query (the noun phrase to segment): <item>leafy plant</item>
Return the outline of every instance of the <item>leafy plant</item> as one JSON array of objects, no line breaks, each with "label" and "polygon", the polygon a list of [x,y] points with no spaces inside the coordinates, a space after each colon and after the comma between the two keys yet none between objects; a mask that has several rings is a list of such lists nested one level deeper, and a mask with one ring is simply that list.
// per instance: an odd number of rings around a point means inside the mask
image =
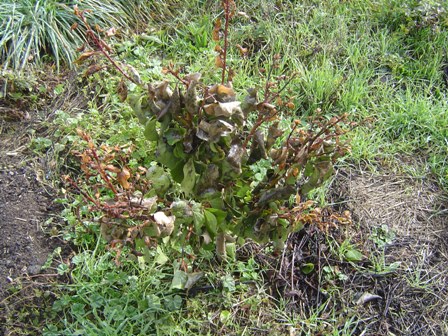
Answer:
[{"label": "leafy plant", "polygon": [[[116,217],[122,211],[116,208],[124,202],[123,195],[127,197],[126,209],[127,217],[147,220],[144,231],[148,239],[168,237],[185,241],[192,246],[209,248],[214,245],[219,256],[224,259],[227,245],[234,243],[235,239],[251,238],[261,242],[274,241],[280,248],[290,232],[301,229],[305,223],[319,222],[320,210],[312,207],[313,201],[302,201],[311,190],[319,186],[331,176],[334,162],[346,153],[348,146],[339,139],[345,132],[341,126],[346,121],[346,114],[327,119],[318,109],[315,115],[303,121],[297,119],[286,125],[282,120],[292,120],[290,109],[295,106],[282,95],[293,76],[273,75],[280,57],[276,55],[267,76],[262,99],[258,98],[258,89],[249,88],[244,101],[238,101],[232,87],[233,71],[227,64],[228,36],[229,22],[235,13],[234,1],[223,1],[225,23],[223,29],[219,18],[215,23],[213,38],[218,44],[215,64],[222,70],[221,83],[209,86],[200,83],[200,73],[184,75],[170,63],[163,71],[175,77],[179,82],[173,89],[167,80],[154,84],[144,84],[135,68],[122,66],[111,58],[108,45],[92,30],[82,10],[75,12],[86,26],[88,39],[96,50],[84,52],[77,61],[80,63],[100,53],[128,80],[142,88],[139,93],[129,96],[128,100],[138,118],[145,128],[145,136],[156,146],[155,165],[146,170],[147,186],[141,192],[140,205],[147,202],[151,205],[145,208],[148,214],[144,219],[132,209],[134,188],[127,181],[136,175],[127,170],[111,167],[105,158],[102,162],[96,158],[93,143],[86,134],[80,134],[89,144],[90,156],[82,155],[82,162],[91,163],[114,196],[114,206],[112,212],[84,194],[107,218]],[[117,180],[126,193],[121,194],[109,180],[109,173],[117,173]],[[123,101],[127,98],[127,85],[122,81],[117,91]],[[169,225],[169,229],[149,233],[147,226]],[[99,70],[102,66],[93,61],[88,69]],[[295,196],[292,208],[287,202]],[[269,167],[260,174],[262,166]],[[132,229],[128,229],[128,237]]]}]

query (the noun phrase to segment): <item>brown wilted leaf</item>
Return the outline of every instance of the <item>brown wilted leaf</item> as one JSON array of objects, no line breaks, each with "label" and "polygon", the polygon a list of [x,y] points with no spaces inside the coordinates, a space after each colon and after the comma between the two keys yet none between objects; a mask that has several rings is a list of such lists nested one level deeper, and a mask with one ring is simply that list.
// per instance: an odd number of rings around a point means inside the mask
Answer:
[{"label": "brown wilted leaf", "polygon": [[220,18],[218,18],[215,22],[212,34],[212,39],[217,42],[220,41],[220,32],[222,23]]},{"label": "brown wilted leaf", "polygon": [[86,46],[86,45],[84,42],[80,47],[76,48],[76,51],[79,52],[83,52],[85,50]]},{"label": "brown wilted leaf", "polygon": [[120,101],[123,102],[127,99],[128,91],[126,83],[125,84],[124,80],[121,80],[119,84],[118,83],[117,92],[118,96]]},{"label": "brown wilted leaf", "polygon": [[82,53],[78,59],[73,62],[76,64],[81,64],[86,60],[95,55],[99,54],[99,52],[95,51],[90,51]]},{"label": "brown wilted leaf", "polygon": [[117,174],[117,179],[120,185],[125,189],[129,189],[130,187],[130,185],[128,181],[130,177],[130,172],[125,168],[123,168],[123,170]]},{"label": "brown wilted leaf", "polygon": [[96,64],[92,64],[94,65],[89,66],[86,70],[83,75],[83,77],[87,77],[92,75],[97,72],[101,70],[106,67]]},{"label": "brown wilted leaf", "polygon": [[221,55],[217,55],[215,59],[215,66],[218,68],[224,68],[224,63],[222,58]]},{"label": "brown wilted leaf", "polygon": [[164,213],[164,212],[161,211],[154,213],[153,217],[161,236],[163,237],[170,236],[174,229],[175,217],[174,215],[168,216]]},{"label": "brown wilted leaf", "polygon": [[229,68],[228,71],[228,82],[233,82],[233,79],[236,74],[234,70],[231,68]]},{"label": "brown wilted leaf", "polygon": [[119,173],[121,170],[119,168],[112,165],[106,165],[104,168],[104,170],[110,171],[115,173]]},{"label": "brown wilted leaf", "polygon": [[292,102],[290,101],[286,103],[286,107],[290,109],[294,109],[295,108],[295,104]]},{"label": "brown wilted leaf", "polygon": [[243,57],[247,56],[248,50],[247,48],[243,48],[241,45],[237,44],[236,47],[237,47],[239,51],[241,56]]},{"label": "brown wilted leaf", "polygon": [[102,33],[100,32],[104,32],[104,28],[103,30],[98,24],[95,24],[95,29],[96,31]]},{"label": "brown wilted leaf", "polygon": [[78,23],[76,22],[72,24],[70,28],[70,30],[76,30],[78,26]]}]

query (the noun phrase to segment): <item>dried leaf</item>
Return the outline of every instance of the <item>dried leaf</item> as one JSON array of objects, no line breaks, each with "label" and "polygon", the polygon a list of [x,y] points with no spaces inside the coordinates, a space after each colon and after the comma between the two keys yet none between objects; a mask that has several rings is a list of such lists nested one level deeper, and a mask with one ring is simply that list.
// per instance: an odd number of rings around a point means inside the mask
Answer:
[{"label": "dried leaf", "polygon": [[196,115],[199,109],[198,103],[198,99],[196,93],[196,87],[198,83],[198,81],[194,80],[192,80],[189,85],[186,93],[184,98],[185,104],[185,108],[190,115],[192,116]]},{"label": "dried leaf", "polygon": [[76,64],[81,64],[86,60],[95,55],[99,54],[99,52],[95,51],[89,51],[81,54],[78,59],[73,62]]},{"label": "dried leaf", "polygon": [[83,77],[87,77],[92,75],[97,72],[100,71],[105,68],[105,67],[98,64],[94,64],[90,66],[86,69],[86,70],[83,75]]},{"label": "dried leaf", "polygon": [[78,26],[78,23],[76,22],[72,24],[70,28],[70,30],[76,30]]},{"label": "dried leaf", "polygon": [[215,59],[215,66],[218,68],[224,68],[224,63],[223,59],[221,55],[217,55]]},{"label": "dried leaf", "polygon": [[119,84],[118,83],[117,92],[118,96],[120,101],[123,102],[126,100],[128,93],[128,89],[126,83],[123,81],[125,80],[121,80]]},{"label": "dried leaf", "polygon": [[160,211],[155,213],[154,213],[153,217],[156,224],[157,224],[160,231],[160,235],[161,237],[170,236],[174,230],[175,216],[167,216],[164,212]]},{"label": "dried leaf", "polygon": [[375,300],[382,299],[382,297],[378,295],[375,295],[368,292],[364,292],[359,298],[356,302],[356,305],[362,305],[371,301]]},{"label": "dried leaf", "polygon": [[110,171],[115,173],[119,173],[121,170],[121,169],[112,165],[108,165],[104,167],[104,170]]},{"label": "dried leaf", "polygon": [[232,142],[227,158],[227,160],[234,169],[239,173],[241,173],[241,168],[243,156],[245,152],[241,142],[238,138],[237,138],[232,141]]},{"label": "dried leaf", "polygon": [[85,50],[86,46],[85,41],[80,47],[76,48],[76,51],[79,52],[83,52]]},{"label": "dried leaf", "polygon": [[120,185],[125,189],[129,189],[130,187],[130,185],[128,181],[130,177],[131,176],[129,171],[125,168],[123,168],[122,171],[117,174],[117,179]]},{"label": "dried leaf", "polygon": [[235,130],[235,126],[223,120],[215,120],[210,123],[206,122],[205,120],[201,120],[196,133],[197,137],[205,141],[213,143],[219,141],[220,137],[229,135]]},{"label": "dried leaf", "polygon": [[217,18],[215,22],[212,34],[212,39],[217,42],[220,40],[220,32],[222,24],[222,23],[220,18]]},{"label": "dried leaf", "polygon": [[138,72],[135,68],[130,65],[127,65],[127,67],[129,71],[129,73],[128,73],[130,77],[134,82],[134,83],[138,84],[142,84],[143,83]]},{"label": "dried leaf", "polygon": [[247,48],[243,48],[241,45],[237,44],[236,47],[237,47],[239,51],[241,56],[243,57],[247,56],[248,50]]},{"label": "dried leaf", "polygon": [[214,95],[217,101],[222,102],[222,103],[229,102],[234,102],[235,100],[236,94],[233,88],[220,84],[216,85],[215,85],[209,89],[209,93]]},{"label": "dried leaf", "polygon": [[254,135],[252,139],[252,142],[250,151],[250,155],[248,161],[249,164],[253,164],[261,159],[267,159],[267,155],[265,145],[264,135],[262,131],[261,130],[257,130]]}]

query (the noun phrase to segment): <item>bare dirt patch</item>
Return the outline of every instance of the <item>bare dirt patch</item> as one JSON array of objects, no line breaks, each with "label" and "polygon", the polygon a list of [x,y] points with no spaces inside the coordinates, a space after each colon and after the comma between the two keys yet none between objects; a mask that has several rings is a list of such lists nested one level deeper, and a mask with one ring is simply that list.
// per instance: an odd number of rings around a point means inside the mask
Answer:
[{"label": "bare dirt patch", "polygon": [[[307,332],[308,323],[315,323],[313,330],[318,330],[323,334],[334,334],[335,327],[341,335],[448,335],[448,229],[447,196],[431,181],[398,176],[390,172],[378,174],[363,171],[358,168],[345,168],[339,170],[331,188],[333,207],[339,211],[350,210],[353,221],[348,225],[337,225],[327,234],[312,226],[290,236],[286,249],[279,258],[271,258],[263,253],[258,254],[258,261],[273,268],[267,278],[273,286],[274,296],[289,299],[286,308],[289,315],[294,315],[301,325],[295,326],[294,333],[300,335]],[[362,260],[349,262],[343,253],[353,248],[362,253]],[[309,265],[315,268],[310,272]]]},{"label": "bare dirt patch", "polygon": [[[45,180],[57,178],[52,170],[55,163],[50,150],[46,153],[34,153],[30,148],[31,138],[38,136],[45,137],[49,130],[45,124],[55,110],[62,108],[69,110],[86,103],[78,89],[75,75],[52,77],[50,71],[20,94],[24,97],[15,101],[4,99],[0,102],[0,272],[0,335],[28,335],[41,334],[43,324],[54,299],[52,287],[55,282],[64,282],[68,280],[58,275],[53,266],[47,269],[42,268],[55,248],[61,247],[62,257],[70,252],[69,245],[58,238],[52,238],[47,234],[45,225],[48,219],[55,219],[54,224],[58,223],[57,216],[61,209],[54,203],[57,192]],[[65,91],[57,97],[53,97],[53,88],[64,80]],[[31,106],[29,96],[30,92],[38,98],[38,102]],[[46,93],[41,93],[39,87],[46,87]],[[0,78],[0,88],[7,83]],[[12,86],[7,90],[15,90]]]},{"label": "bare dirt patch", "polygon": [[15,317],[11,311],[22,311],[21,305],[25,306],[31,303],[21,291],[22,287],[33,278],[41,282],[42,279],[38,279],[42,266],[46,261],[49,255],[60,242],[52,239],[45,235],[42,228],[45,222],[54,211],[51,196],[38,180],[35,161],[28,148],[30,135],[29,130],[35,126],[28,119],[29,114],[22,113],[8,107],[0,106],[0,249],[0,326],[0,333],[7,335],[17,334],[10,327],[20,328],[20,317],[15,323],[9,320]]},{"label": "bare dirt patch", "polygon": [[[384,298],[369,306],[363,306],[363,315],[372,317],[372,326],[378,327],[385,333],[390,332],[401,335],[448,335],[448,211],[448,197],[432,181],[399,176],[392,173],[374,174],[357,170],[347,170],[339,174],[338,184],[342,189],[342,193],[364,239],[364,249],[381,257],[386,266],[399,262],[399,268],[392,274],[372,279],[373,288]],[[396,237],[389,237],[390,242],[386,243],[382,252],[376,243],[387,226]]]}]

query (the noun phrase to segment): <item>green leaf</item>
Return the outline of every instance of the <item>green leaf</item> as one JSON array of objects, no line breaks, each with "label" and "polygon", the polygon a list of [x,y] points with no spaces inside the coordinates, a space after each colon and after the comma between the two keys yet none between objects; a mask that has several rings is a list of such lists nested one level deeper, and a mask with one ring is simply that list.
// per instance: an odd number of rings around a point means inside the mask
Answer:
[{"label": "green leaf", "polygon": [[152,118],[148,120],[145,126],[145,129],[144,134],[147,140],[152,141],[157,141],[159,137],[158,134],[156,127],[157,121],[155,118]]},{"label": "green leaf", "polygon": [[164,303],[167,310],[171,311],[175,311],[181,309],[182,305],[182,300],[181,296],[177,295],[176,295],[169,297],[165,298]]},{"label": "green leaf", "polygon": [[222,278],[222,282],[223,288],[229,291],[229,292],[233,292],[236,290],[236,286],[234,278],[231,275],[227,274]]},{"label": "green leaf", "polygon": [[224,211],[216,208],[209,208],[208,211],[214,214],[216,218],[218,225],[222,226],[221,225],[225,222],[227,216],[227,212]]},{"label": "green leaf", "polygon": [[355,249],[350,249],[345,252],[344,256],[347,261],[357,262],[362,260],[363,258],[363,256],[361,252]]},{"label": "green leaf", "polygon": [[208,210],[204,210],[205,221],[205,225],[211,237],[213,238],[216,236],[218,228],[218,223],[216,218],[214,214],[207,209]]},{"label": "green leaf", "polygon": [[226,255],[229,260],[236,260],[236,244],[234,243],[226,243]]},{"label": "green leaf", "polygon": [[183,139],[183,134],[179,130],[175,129],[169,129],[164,133],[164,137],[169,145],[172,146],[177,143]]},{"label": "green leaf", "polygon": [[227,310],[222,310],[224,311],[221,311],[220,315],[220,319],[221,323],[225,324],[226,323],[228,322],[231,317],[231,312]]},{"label": "green leaf", "polygon": [[194,222],[196,232],[198,232],[199,233],[203,226],[205,222],[205,217],[204,212],[201,205],[199,203],[195,203],[192,205],[192,209]]},{"label": "green leaf", "polygon": [[192,193],[196,183],[196,175],[194,163],[193,159],[191,159],[184,165],[183,170],[184,178],[181,184],[181,188],[183,192],[187,195],[189,195]]},{"label": "green leaf", "polygon": [[162,265],[166,264],[169,260],[169,259],[166,255],[161,249],[158,245],[157,250],[157,252],[156,256],[154,260],[154,262],[160,265]]},{"label": "green leaf", "polygon": [[174,289],[180,289],[180,290],[184,289],[186,284],[188,280],[188,274],[180,270],[176,270],[173,277],[171,287],[169,288]]},{"label": "green leaf", "polygon": [[302,265],[301,270],[305,275],[306,273],[306,275],[311,273],[314,269],[315,265],[312,263],[307,263]]},{"label": "green leaf", "polygon": [[188,273],[187,275],[188,279],[185,285],[185,289],[189,289],[193,287],[204,275],[204,273],[202,272],[194,272],[192,273]]}]

